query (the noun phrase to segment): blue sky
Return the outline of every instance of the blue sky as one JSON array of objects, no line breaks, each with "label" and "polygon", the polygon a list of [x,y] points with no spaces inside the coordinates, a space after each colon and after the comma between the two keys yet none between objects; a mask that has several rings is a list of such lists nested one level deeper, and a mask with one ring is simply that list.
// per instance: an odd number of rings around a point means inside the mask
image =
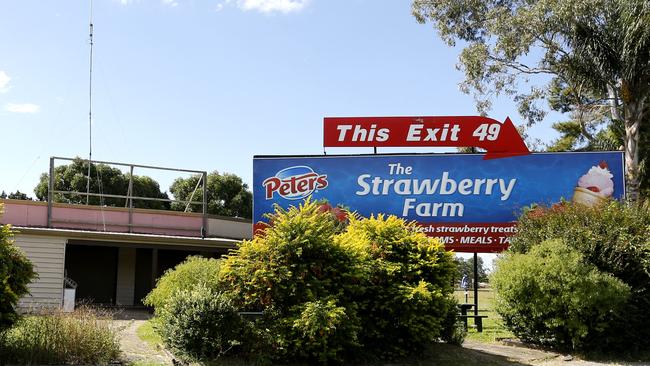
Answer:
[{"label": "blue sky", "polygon": [[[252,183],[252,156],[258,154],[322,154],[322,118],[328,116],[475,115],[472,97],[461,93],[457,86],[463,75],[454,68],[459,50],[444,46],[431,26],[418,24],[411,14],[409,0],[94,0],[95,47],[93,150],[94,159],[233,173]],[[40,174],[48,169],[49,156],[88,157],[88,40],[89,3],[85,1],[0,1],[0,125],[4,134],[0,146],[0,190],[32,193]],[[520,120],[513,103],[504,97],[495,102],[491,117],[502,120],[509,115],[516,124]],[[554,137],[549,120],[531,131],[535,136],[547,142]],[[176,175],[139,171],[159,180],[164,191]],[[329,148],[328,153],[343,152]]]}]

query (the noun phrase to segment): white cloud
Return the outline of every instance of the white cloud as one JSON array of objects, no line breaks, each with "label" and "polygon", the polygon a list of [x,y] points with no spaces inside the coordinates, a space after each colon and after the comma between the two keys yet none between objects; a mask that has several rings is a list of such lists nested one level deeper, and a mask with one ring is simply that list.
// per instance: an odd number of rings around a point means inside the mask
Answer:
[{"label": "white cloud", "polygon": [[173,7],[174,7],[178,6],[178,2],[175,0],[162,0],[163,4]]},{"label": "white cloud", "polygon": [[251,10],[255,10],[264,13],[280,12],[285,13],[296,12],[302,10],[307,4],[309,0],[238,0],[237,3],[240,8],[246,11]]},{"label": "white cloud", "polygon": [[2,93],[6,92],[9,88],[9,83],[11,79],[6,73],[5,71],[0,70],[0,93]]},{"label": "white cloud", "polygon": [[[179,6],[179,2],[176,0],[160,0],[162,4],[173,7]],[[126,6],[131,4],[140,2],[140,0],[114,0],[121,4]]]},{"label": "white cloud", "polygon": [[216,5],[215,10],[217,12],[221,11],[222,10],[227,6],[229,6],[232,2],[232,0],[223,0]]},{"label": "white cloud", "polygon": [[29,103],[17,104],[13,103],[9,103],[5,105],[5,110],[9,112],[16,113],[27,113],[31,114],[38,113],[40,110],[40,106],[33,104]]}]

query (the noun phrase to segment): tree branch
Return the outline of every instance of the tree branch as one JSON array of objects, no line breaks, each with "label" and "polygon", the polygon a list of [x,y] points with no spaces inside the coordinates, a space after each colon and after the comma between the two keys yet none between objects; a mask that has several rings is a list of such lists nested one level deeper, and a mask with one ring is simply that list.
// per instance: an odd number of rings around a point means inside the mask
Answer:
[{"label": "tree branch", "polygon": [[504,59],[488,54],[488,58],[493,61],[502,63],[511,68],[520,72],[524,74],[551,74],[555,75],[556,73],[549,69],[539,68],[533,68],[521,63],[512,61],[508,61]]}]

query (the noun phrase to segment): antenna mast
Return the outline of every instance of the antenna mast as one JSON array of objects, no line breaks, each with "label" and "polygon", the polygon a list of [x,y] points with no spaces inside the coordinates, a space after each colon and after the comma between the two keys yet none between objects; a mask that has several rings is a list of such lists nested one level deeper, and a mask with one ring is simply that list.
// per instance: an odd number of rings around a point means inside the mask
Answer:
[{"label": "antenna mast", "polygon": [[89,66],[89,154],[87,182],[87,187],[86,204],[89,205],[91,173],[92,149],[92,80],[93,58],[93,26],[92,17],[93,7],[92,0],[90,0],[89,34],[90,53]]}]

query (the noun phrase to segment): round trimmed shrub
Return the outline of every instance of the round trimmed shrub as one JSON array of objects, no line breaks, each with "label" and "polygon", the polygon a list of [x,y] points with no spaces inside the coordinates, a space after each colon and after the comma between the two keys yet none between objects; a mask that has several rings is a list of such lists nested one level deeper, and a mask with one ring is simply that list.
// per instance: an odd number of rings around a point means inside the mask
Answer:
[{"label": "round trimmed shrub", "polygon": [[602,337],[611,331],[610,326],[615,319],[621,316],[626,302],[630,296],[630,288],[612,275],[601,272],[593,265],[586,262],[584,256],[578,251],[569,247],[560,239],[546,241],[531,248],[528,253],[509,253],[497,261],[497,269],[490,280],[496,291],[496,310],[501,316],[506,326],[521,339],[526,342],[551,345],[564,349],[585,349],[597,344]]},{"label": "round trimmed shrub", "polygon": [[155,288],[147,295],[143,301],[145,305],[152,306],[157,314],[164,308],[169,301],[174,298],[177,292],[184,290],[190,290],[199,285],[203,285],[212,288],[216,287],[217,278],[220,268],[220,264],[219,260],[197,256],[190,256],[186,260],[175,267],[166,271],[157,281]]},{"label": "round trimmed shrub", "polygon": [[633,352],[647,349],[650,345],[650,319],[647,315],[650,311],[650,207],[649,203],[628,205],[614,201],[592,209],[578,204],[564,203],[548,207],[537,207],[524,214],[519,221],[518,232],[512,241],[509,252],[521,254],[529,253],[537,246],[550,239],[561,239],[564,245],[580,254],[586,264],[592,266],[605,275],[611,275],[629,288],[630,293],[617,316],[610,317],[606,327],[607,331],[600,331],[597,339],[588,337],[583,340],[580,347],[585,351],[624,352]]},{"label": "round trimmed shrub", "polygon": [[176,292],[158,314],[160,320],[155,323],[155,328],[162,337],[164,344],[178,356],[189,361],[214,360],[228,353],[236,353],[247,335],[248,324],[241,317],[229,296],[223,293],[218,292],[200,283],[189,290],[183,290]]},{"label": "round trimmed shrub", "polygon": [[[20,298],[29,293],[28,284],[38,276],[34,271],[32,263],[26,257],[19,248],[13,244],[13,234],[9,225],[0,225],[0,333],[11,327],[19,318],[16,310],[16,306]],[[2,208],[0,205],[0,215]]]}]

